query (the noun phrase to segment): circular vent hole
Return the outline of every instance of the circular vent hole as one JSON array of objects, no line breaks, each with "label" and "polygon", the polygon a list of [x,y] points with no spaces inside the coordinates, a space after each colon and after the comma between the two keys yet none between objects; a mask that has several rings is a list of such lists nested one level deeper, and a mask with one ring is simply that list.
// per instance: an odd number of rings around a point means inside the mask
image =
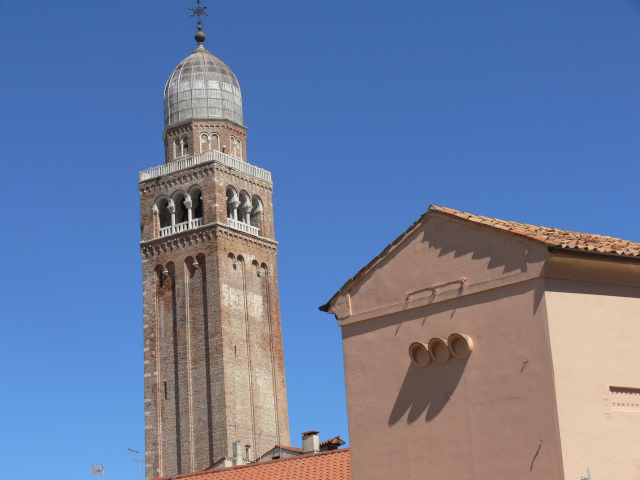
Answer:
[{"label": "circular vent hole", "polygon": [[473,348],[473,343],[470,337],[466,335],[454,333],[450,335],[448,340],[449,346],[450,351],[453,356],[459,359],[464,359],[469,357]]},{"label": "circular vent hole", "polygon": [[429,352],[432,359],[436,362],[441,364],[447,362],[450,356],[449,348],[445,339],[439,338],[432,338],[429,342]]},{"label": "circular vent hole", "polygon": [[410,345],[409,349],[409,353],[411,360],[412,364],[419,368],[423,368],[429,365],[430,359],[429,353],[427,345],[420,342],[415,342]]}]

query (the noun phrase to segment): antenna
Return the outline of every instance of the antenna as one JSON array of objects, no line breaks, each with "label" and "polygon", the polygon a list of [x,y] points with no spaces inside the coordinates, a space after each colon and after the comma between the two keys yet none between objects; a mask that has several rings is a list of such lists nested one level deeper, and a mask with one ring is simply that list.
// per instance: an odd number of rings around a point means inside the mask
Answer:
[{"label": "antenna", "polygon": [[102,480],[104,477],[104,466],[100,463],[101,464],[93,465],[92,463],[92,469],[91,467],[92,474],[92,478],[96,478],[99,475]]},{"label": "antenna", "polygon": [[136,450],[129,448],[128,449],[128,450],[138,455],[138,460],[134,459],[131,461],[138,462],[138,480],[140,480],[140,463],[144,462],[144,460],[141,460],[140,457],[140,452]]}]

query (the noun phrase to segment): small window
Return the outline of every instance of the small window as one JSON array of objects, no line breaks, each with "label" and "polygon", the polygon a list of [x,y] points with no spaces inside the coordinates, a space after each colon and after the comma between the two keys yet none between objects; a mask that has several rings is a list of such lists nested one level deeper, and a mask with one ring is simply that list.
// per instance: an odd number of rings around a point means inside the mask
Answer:
[{"label": "small window", "polygon": [[183,136],[181,140],[182,144],[182,156],[190,155],[189,154],[189,141],[187,136]]},{"label": "small window", "polygon": [[232,148],[232,152],[231,153],[235,156],[241,158],[243,158],[242,151],[242,142],[239,138],[231,137]]},{"label": "small window", "polygon": [[211,145],[209,136],[205,133],[202,133],[200,137],[200,150],[201,152],[205,152],[209,150],[211,150]]},{"label": "small window", "polygon": [[174,142],[174,158],[178,158],[178,157],[182,156],[182,150],[181,141],[178,137]]},{"label": "small window", "polygon": [[212,133],[209,138],[210,145],[210,149],[213,150],[220,150],[220,141],[219,137],[216,133]]},{"label": "small window", "polygon": [[174,145],[174,154],[175,158],[189,155],[189,140],[187,135],[182,137],[175,140]]}]

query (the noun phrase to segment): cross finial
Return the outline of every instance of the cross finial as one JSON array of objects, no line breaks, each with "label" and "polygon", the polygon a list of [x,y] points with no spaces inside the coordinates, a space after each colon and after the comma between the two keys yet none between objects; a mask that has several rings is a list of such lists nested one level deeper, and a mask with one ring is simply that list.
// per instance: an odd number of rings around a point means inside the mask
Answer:
[{"label": "cross finial", "polygon": [[197,6],[196,8],[190,7],[188,8],[193,12],[190,17],[197,16],[198,16],[198,21],[199,31],[201,28],[202,23],[201,21],[201,17],[202,15],[209,16],[209,13],[206,12],[207,6],[201,7],[200,4],[200,0],[197,0]]}]

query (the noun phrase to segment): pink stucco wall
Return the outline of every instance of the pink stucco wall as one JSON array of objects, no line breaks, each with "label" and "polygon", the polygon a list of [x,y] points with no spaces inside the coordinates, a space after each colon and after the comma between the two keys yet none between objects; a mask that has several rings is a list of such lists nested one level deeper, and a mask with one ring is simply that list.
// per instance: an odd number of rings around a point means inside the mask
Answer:
[{"label": "pink stucco wall", "polygon": [[[354,285],[334,299],[331,312],[336,314],[342,327],[353,475],[355,479],[426,478],[467,479],[564,478],[544,292],[544,280],[538,277],[548,253],[544,246],[479,226],[473,227],[435,214],[410,237]],[[445,337],[455,332],[471,335],[475,347],[470,357],[420,369],[411,365],[407,350],[412,341],[428,342],[431,337]]]},{"label": "pink stucco wall", "polygon": [[546,270],[546,299],[562,447],[565,479],[578,479],[591,469],[592,478],[640,479],[640,405],[640,376],[640,266],[632,264],[560,257],[548,262]]}]

